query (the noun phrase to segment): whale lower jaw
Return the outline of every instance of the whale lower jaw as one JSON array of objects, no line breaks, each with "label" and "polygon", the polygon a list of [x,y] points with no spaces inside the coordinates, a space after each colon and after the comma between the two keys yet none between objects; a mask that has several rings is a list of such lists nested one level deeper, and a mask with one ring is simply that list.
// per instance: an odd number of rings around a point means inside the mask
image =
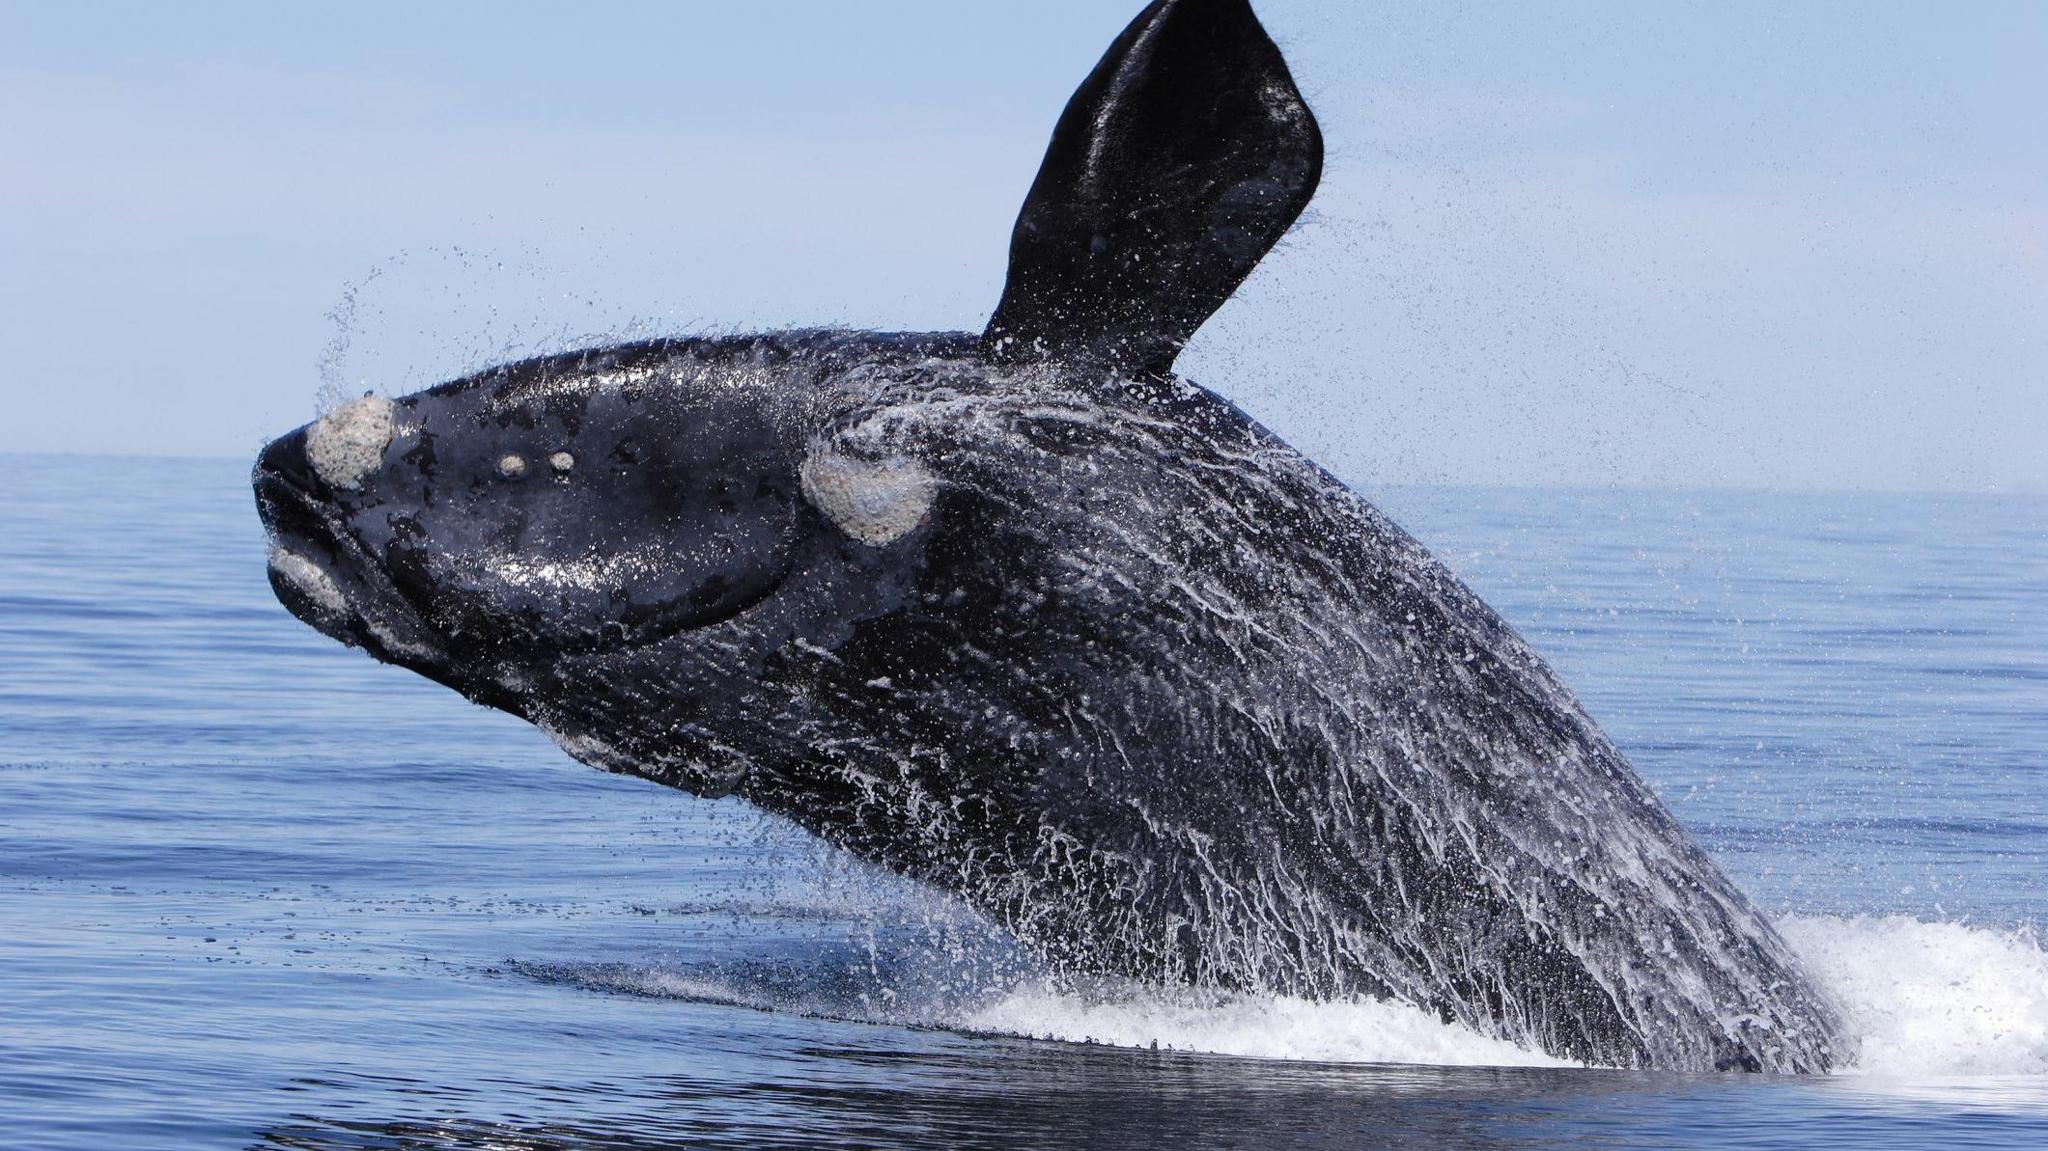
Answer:
[{"label": "whale lower jaw", "polygon": [[291,614],[331,639],[366,650],[376,658],[434,676],[448,668],[450,659],[426,624],[380,569],[341,531],[328,522],[317,501],[287,478],[258,472],[257,498],[270,538],[266,567],[273,592]]}]

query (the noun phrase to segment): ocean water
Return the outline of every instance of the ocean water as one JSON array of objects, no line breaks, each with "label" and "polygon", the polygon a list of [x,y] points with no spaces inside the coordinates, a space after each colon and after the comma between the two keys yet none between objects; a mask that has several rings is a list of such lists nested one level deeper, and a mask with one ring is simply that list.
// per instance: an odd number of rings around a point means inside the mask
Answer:
[{"label": "ocean water", "polygon": [[1048,985],[992,931],[944,900],[864,869],[731,802],[709,802],[576,766],[532,729],[318,637],[271,601],[243,462],[0,456],[0,1146],[8,1149],[931,1147],[2028,1147],[2048,1139],[2048,696],[2048,501],[2022,497],[1397,489],[1373,493],[1546,653],[1693,833],[1773,916],[1847,1008],[1864,1042],[1860,1065],[1827,1078],[1637,1074],[1566,1066],[1381,1002],[1331,1004]]}]

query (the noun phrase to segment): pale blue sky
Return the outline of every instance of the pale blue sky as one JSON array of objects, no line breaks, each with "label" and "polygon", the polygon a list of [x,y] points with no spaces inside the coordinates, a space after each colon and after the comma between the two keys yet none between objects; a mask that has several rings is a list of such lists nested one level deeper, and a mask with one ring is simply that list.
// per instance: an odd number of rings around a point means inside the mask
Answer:
[{"label": "pale blue sky", "polygon": [[[1007,229],[1063,101],[1140,0],[534,4],[34,4],[0,2],[0,450],[240,455],[313,414],[321,388],[409,390],[498,358],[618,335],[836,323],[893,328],[979,328],[1000,289]],[[1200,336],[1182,366],[1356,481],[2048,489],[2048,4],[1471,4],[1264,0],[1257,3],[1325,124],[1332,160],[1311,218]]]}]

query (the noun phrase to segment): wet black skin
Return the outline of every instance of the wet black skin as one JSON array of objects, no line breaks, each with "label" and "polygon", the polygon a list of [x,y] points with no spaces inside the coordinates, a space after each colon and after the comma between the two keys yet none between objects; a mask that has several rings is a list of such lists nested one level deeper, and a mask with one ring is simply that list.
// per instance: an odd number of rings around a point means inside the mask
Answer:
[{"label": "wet black skin", "polygon": [[[551,656],[636,648],[732,618],[774,593],[797,562],[801,429],[793,419],[773,420],[767,406],[629,385],[593,394],[582,385],[670,361],[692,341],[615,348],[512,365],[395,401],[395,415],[405,431],[386,449],[384,462],[350,491],[324,484],[307,461],[305,428],[268,445],[255,471],[259,505],[277,540],[322,565],[366,611],[334,619],[273,571],[273,584],[288,607],[336,637],[424,673],[487,705],[524,713],[500,680],[507,674],[536,670]],[[535,564],[616,561],[620,577],[597,586],[533,592],[495,574],[493,560]],[[368,627],[370,619],[409,642],[393,645]],[[499,464],[509,455],[525,469],[508,477]]]},{"label": "wet black skin", "polygon": [[[271,580],[285,607],[326,634],[544,727],[580,760],[705,795],[737,794],[870,861],[960,895],[1061,969],[1318,996],[1388,994],[1561,1055],[1623,1066],[1822,1070],[1839,1057],[1839,1019],[1774,933],[1682,831],[1520,638],[1397,527],[1220,397],[1170,375],[1179,350],[1298,217],[1320,178],[1323,146],[1313,118],[1246,0],[1159,0],[1120,37],[1065,111],[1012,238],[1010,281],[982,334],[808,332],[648,342],[514,363],[393,401],[391,441],[348,485],[321,477],[302,428],[268,445],[255,469],[256,502],[282,556]],[[867,532],[805,480],[820,459],[930,484],[861,489],[901,516]],[[305,566],[325,574],[345,606],[306,581]]]}]

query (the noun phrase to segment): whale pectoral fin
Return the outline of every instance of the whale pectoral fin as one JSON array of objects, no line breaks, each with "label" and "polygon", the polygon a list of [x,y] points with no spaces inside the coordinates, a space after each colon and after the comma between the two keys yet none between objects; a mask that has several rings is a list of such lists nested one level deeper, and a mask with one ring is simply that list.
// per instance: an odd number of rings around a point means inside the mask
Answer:
[{"label": "whale pectoral fin", "polygon": [[1067,105],[1014,229],[1006,291],[983,336],[983,355],[1002,362],[1061,357],[1099,360],[1129,372],[1166,373],[1195,330],[1230,296],[1303,211],[1319,181],[1323,152],[1320,132],[1284,61],[1246,0],[1156,0],[1123,32]]}]

